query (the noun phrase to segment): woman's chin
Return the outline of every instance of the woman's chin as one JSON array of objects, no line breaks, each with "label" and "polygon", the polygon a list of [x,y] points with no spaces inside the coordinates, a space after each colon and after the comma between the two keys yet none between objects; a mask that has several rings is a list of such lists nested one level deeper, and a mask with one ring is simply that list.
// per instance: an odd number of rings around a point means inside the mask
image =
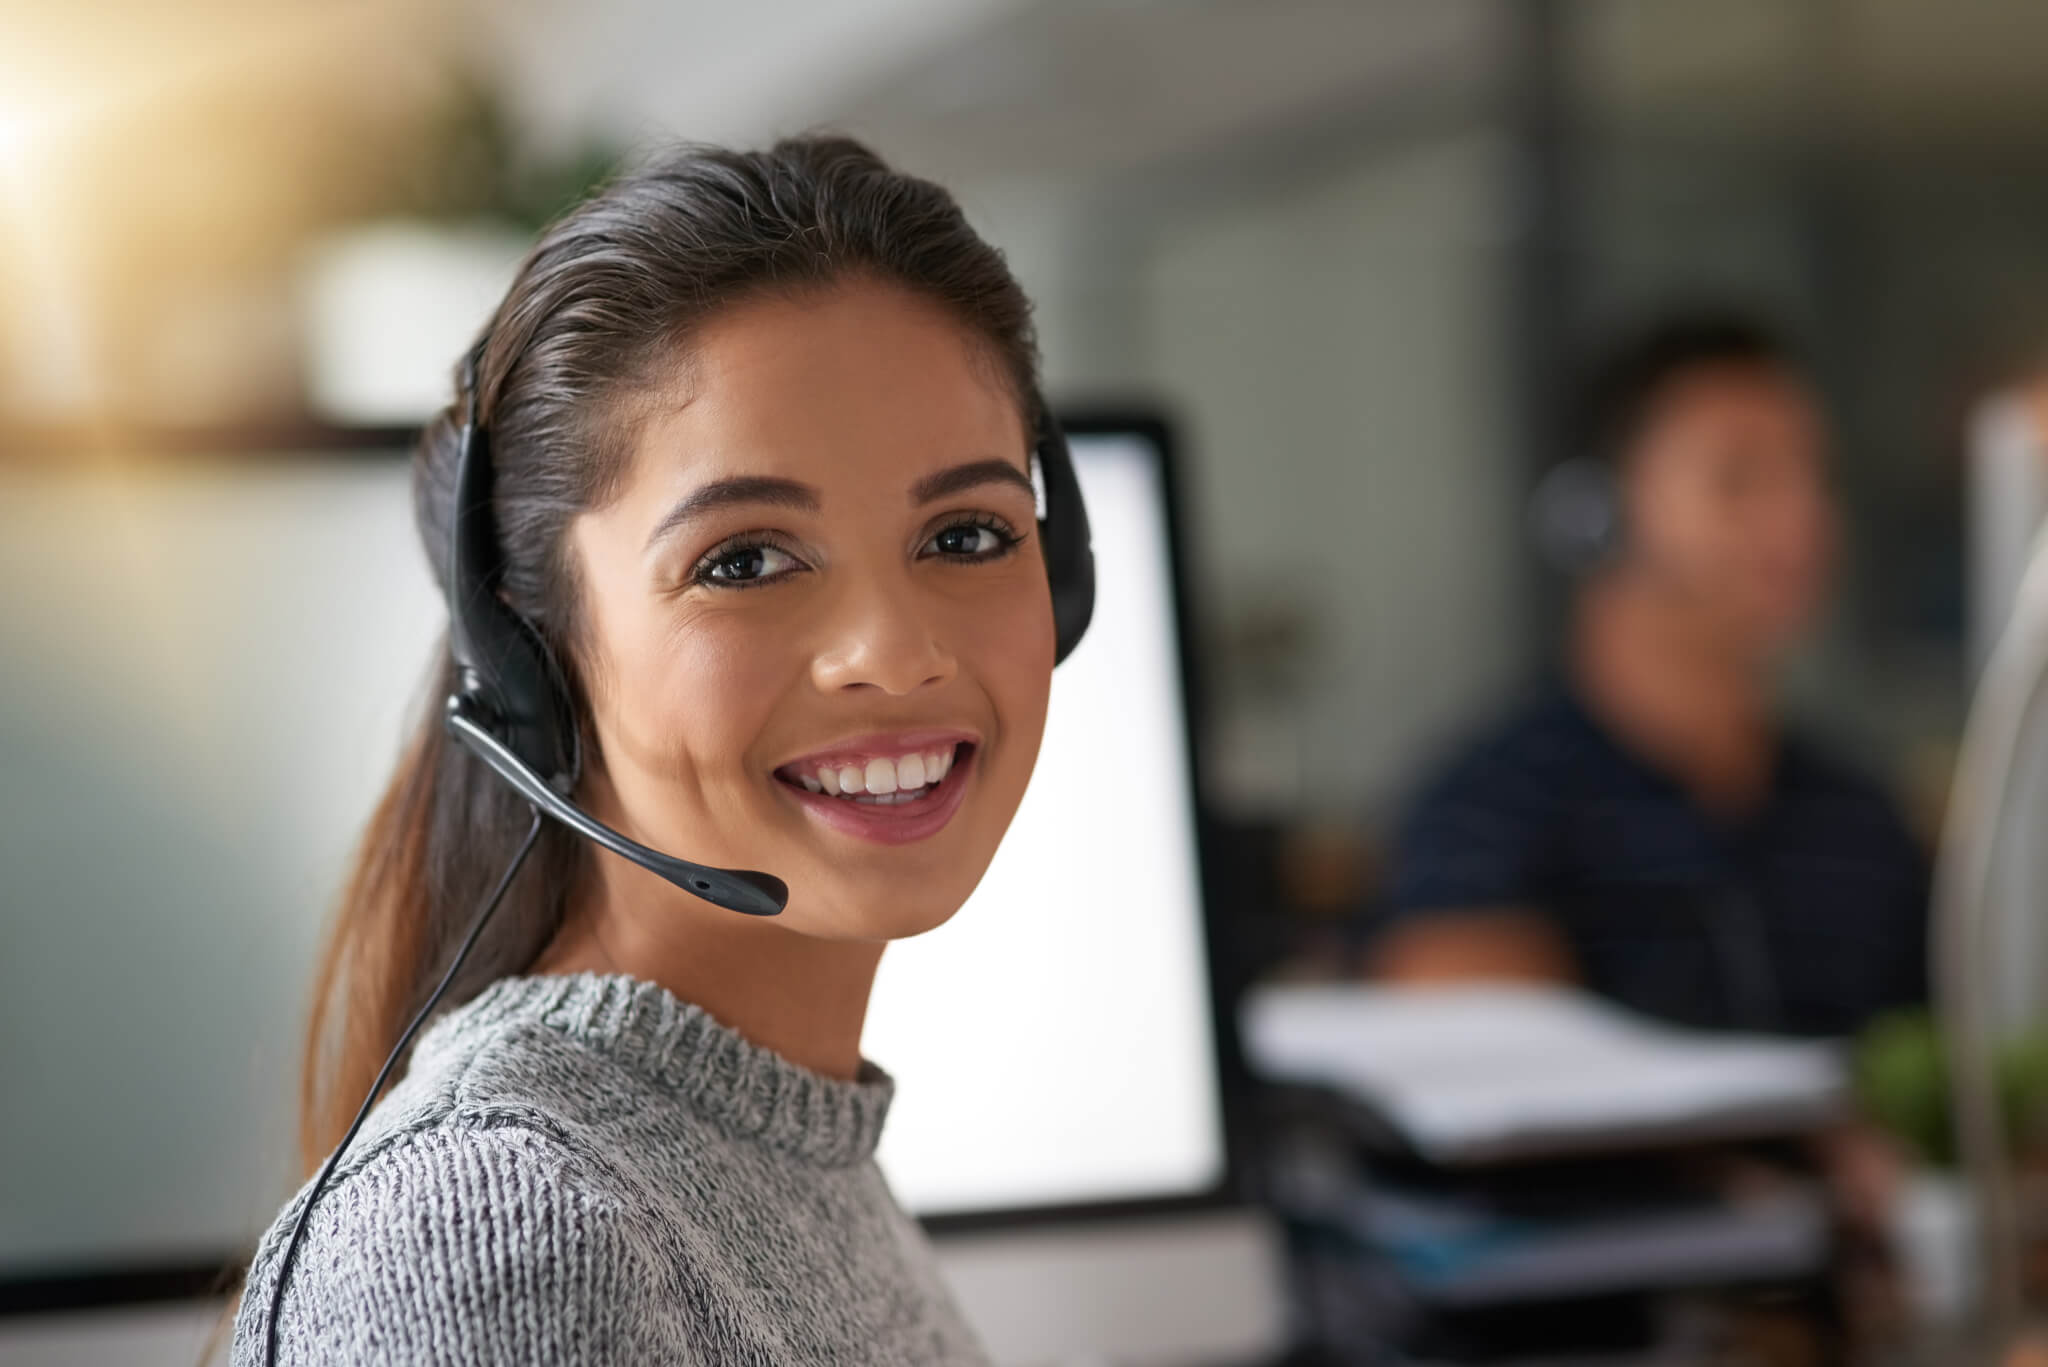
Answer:
[{"label": "woman's chin", "polygon": [[880,943],[917,937],[943,925],[951,919],[964,899],[906,898],[899,896],[891,898],[852,900],[810,915],[799,911],[802,920],[792,920],[790,928],[828,939]]}]

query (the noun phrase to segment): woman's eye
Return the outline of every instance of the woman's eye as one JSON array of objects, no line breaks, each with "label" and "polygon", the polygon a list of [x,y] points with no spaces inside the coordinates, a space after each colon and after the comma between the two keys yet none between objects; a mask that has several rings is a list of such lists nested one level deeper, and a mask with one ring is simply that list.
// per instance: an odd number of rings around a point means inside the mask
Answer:
[{"label": "woman's eye", "polygon": [[713,552],[701,562],[694,576],[696,581],[721,585],[751,585],[782,577],[800,564],[795,557],[777,547],[763,544],[752,544],[733,547]]},{"label": "woman's eye", "polygon": [[975,522],[957,524],[944,528],[927,544],[936,554],[959,559],[995,559],[1019,543],[1020,538],[1008,533],[1007,529],[995,524]]}]

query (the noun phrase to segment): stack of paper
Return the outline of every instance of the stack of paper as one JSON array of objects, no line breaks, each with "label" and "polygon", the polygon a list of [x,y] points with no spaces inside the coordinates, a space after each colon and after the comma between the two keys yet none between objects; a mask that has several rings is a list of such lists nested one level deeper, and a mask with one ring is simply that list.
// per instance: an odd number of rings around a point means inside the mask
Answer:
[{"label": "stack of paper", "polygon": [[1657,1142],[1703,1141],[1800,1132],[1839,1116],[1846,1101],[1846,1072],[1836,1047],[1824,1043],[1682,1030],[1645,1020],[1570,989],[1506,984],[1394,988],[1345,983],[1269,986],[1250,993],[1241,1018],[1245,1052],[1253,1069],[1269,1079],[1324,1087],[1371,1106],[1426,1159],[1445,1164],[1630,1147]]}]

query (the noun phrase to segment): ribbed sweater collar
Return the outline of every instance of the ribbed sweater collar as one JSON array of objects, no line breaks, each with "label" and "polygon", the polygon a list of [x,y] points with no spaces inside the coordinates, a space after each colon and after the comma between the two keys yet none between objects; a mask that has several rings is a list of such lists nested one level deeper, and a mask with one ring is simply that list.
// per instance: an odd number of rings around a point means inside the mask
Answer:
[{"label": "ribbed sweater collar", "polygon": [[820,1166],[846,1166],[873,1155],[895,1090],[892,1078],[875,1064],[862,1060],[860,1077],[851,1081],[823,1076],[751,1042],[657,984],[623,974],[586,974],[515,976],[498,979],[470,1001],[448,1011],[430,1025],[415,1047],[416,1060],[472,1048],[526,1025],[555,1031],[616,1062],[724,1131]]}]

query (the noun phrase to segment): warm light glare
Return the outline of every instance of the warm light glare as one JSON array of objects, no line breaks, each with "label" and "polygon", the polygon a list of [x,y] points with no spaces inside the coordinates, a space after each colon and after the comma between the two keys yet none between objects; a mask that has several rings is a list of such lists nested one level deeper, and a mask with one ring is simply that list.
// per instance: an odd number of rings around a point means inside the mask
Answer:
[{"label": "warm light glare", "polygon": [[391,0],[336,7],[241,6],[244,22],[203,23],[164,7],[119,0],[124,23],[96,23],[63,6],[0,19],[0,408],[65,416],[186,399],[186,387],[164,378],[191,354],[190,329],[203,328],[213,302],[251,297],[291,228],[296,205],[326,191],[292,181],[290,133],[263,129],[318,129],[324,117],[346,124],[349,99],[376,100],[340,75],[424,26]]},{"label": "warm light glare", "polygon": [[34,119],[25,112],[0,108],[0,176],[12,177],[25,170],[36,131]]}]

